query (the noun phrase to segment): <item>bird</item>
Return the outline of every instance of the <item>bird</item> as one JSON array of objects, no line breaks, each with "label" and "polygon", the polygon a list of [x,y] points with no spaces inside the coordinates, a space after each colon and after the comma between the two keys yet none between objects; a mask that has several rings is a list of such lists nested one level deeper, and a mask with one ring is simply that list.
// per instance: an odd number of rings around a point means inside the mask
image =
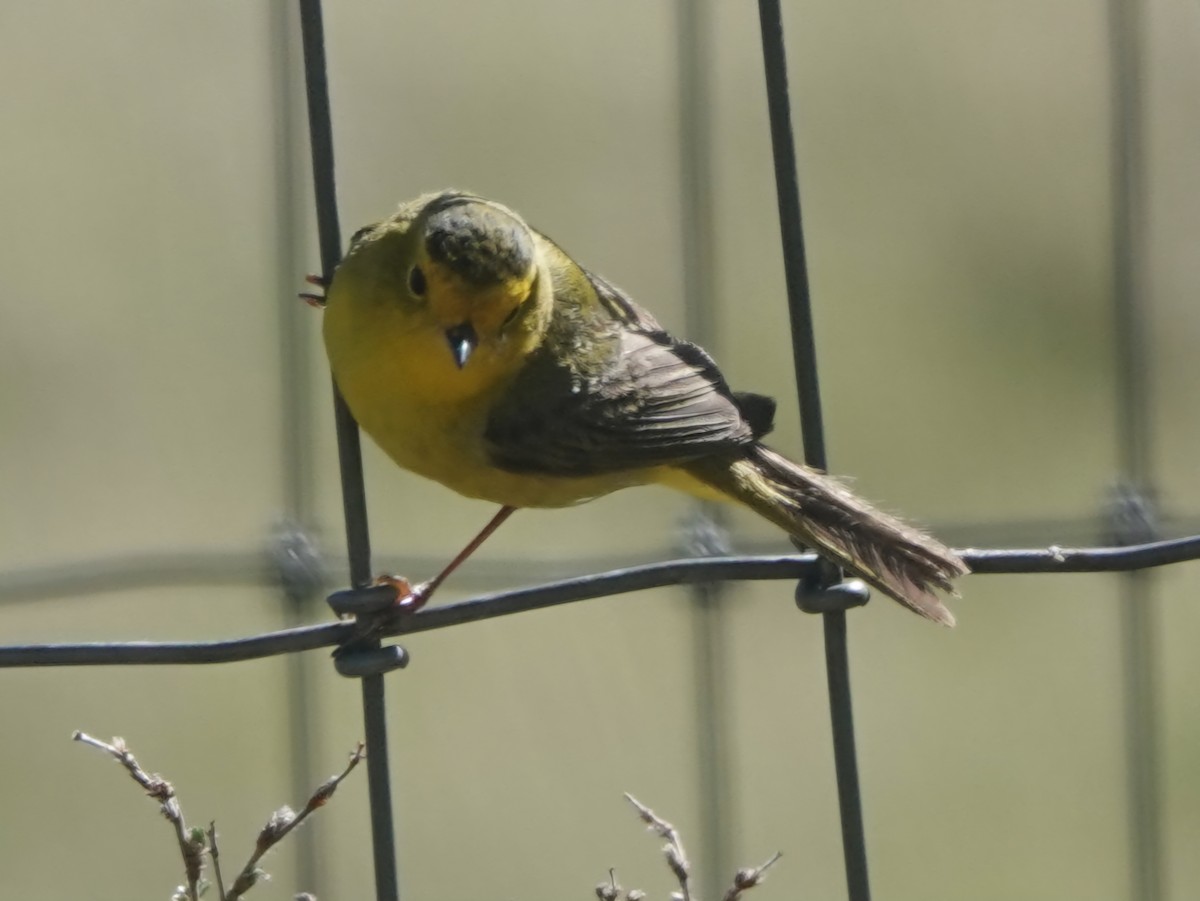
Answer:
[{"label": "bird", "polygon": [[302,295],[324,309],[323,338],[334,382],[359,425],[396,464],[464,495],[501,505],[486,528],[434,579],[415,587],[394,579],[399,605],[412,611],[516,509],[570,507],[627,487],[660,484],[700,498],[740,503],[783,530],[791,539],[926,618],[950,627],[956,622],[938,592],[954,593],[953,580],[970,571],[958,554],[932,537],[861,499],[835,478],[773,450],[761,440],[773,429],[776,402],[764,395],[733,390],[707,351],[673,335],[613,283],[582,267],[560,246],[501,203],[461,190],[442,190],[402,203],[392,216],[357,230],[330,280],[309,276],[325,293]]}]

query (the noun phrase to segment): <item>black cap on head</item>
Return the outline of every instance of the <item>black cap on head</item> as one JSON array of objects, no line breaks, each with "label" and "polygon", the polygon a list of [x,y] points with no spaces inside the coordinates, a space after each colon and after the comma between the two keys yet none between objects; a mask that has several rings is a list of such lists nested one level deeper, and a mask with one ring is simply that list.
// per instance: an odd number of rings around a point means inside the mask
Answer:
[{"label": "black cap on head", "polygon": [[513,215],[493,205],[468,196],[456,195],[443,195],[429,204],[424,231],[424,237],[427,253],[432,260],[448,267],[463,279],[477,285],[487,285],[527,275],[534,261],[533,243],[527,227]]}]

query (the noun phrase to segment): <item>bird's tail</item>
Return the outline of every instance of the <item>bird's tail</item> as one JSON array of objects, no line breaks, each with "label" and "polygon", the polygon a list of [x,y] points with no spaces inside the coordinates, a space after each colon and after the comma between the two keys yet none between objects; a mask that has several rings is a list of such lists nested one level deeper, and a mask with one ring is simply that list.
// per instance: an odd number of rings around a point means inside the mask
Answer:
[{"label": "bird's tail", "polygon": [[934,588],[953,593],[952,579],[970,572],[968,567],[954,551],[916,529],[862,501],[834,478],[793,462],[758,443],[735,459],[708,457],[687,465],[687,471],[699,480],[747,506],[786,531],[799,544],[810,547],[920,615],[950,627],[956,623],[952,614],[942,603]]}]

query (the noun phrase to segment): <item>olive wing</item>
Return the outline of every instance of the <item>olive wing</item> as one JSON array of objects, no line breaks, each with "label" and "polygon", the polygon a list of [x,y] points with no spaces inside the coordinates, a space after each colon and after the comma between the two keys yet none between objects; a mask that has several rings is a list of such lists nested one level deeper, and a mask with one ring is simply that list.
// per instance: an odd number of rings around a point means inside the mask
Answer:
[{"label": "olive wing", "polygon": [[[588,276],[607,315],[602,328],[592,332],[582,355],[577,335],[553,335],[535,354],[489,418],[484,438],[493,464],[510,471],[565,476],[580,476],[678,463],[748,445],[771,429],[775,402],[764,396],[732,393],[712,359],[698,346],[673,338],[648,314],[615,288],[594,276]],[[573,348],[574,358],[562,352],[563,347]]]}]

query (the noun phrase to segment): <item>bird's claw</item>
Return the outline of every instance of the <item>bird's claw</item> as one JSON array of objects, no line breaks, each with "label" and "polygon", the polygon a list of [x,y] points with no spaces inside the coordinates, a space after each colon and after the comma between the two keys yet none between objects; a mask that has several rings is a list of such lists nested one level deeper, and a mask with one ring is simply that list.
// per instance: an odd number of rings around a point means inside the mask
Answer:
[{"label": "bird's claw", "polygon": [[[311,306],[315,308],[323,308],[326,304],[326,298],[324,294],[310,293],[300,293],[298,296]],[[306,282],[324,291],[328,287],[328,283],[325,278],[319,275],[309,274],[305,278]]]},{"label": "bird's claw", "polygon": [[413,586],[409,580],[397,575],[382,575],[374,581],[373,585],[390,587],[396,592],[395,608],[404,613],[414,613],[423,607],[427,601],[430,594],[431,583],[426,582]]}]

